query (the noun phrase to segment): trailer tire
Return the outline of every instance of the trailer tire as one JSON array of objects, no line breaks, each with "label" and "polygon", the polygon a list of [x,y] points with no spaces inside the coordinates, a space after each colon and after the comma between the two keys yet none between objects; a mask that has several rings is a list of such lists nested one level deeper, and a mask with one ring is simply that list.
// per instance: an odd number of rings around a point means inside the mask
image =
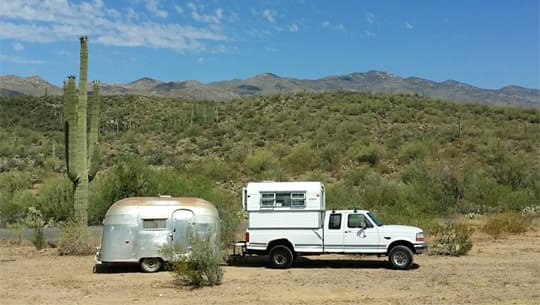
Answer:
[{"label": "trailer tire", "polygon": [[270,250],[269,257],[270,267],[280,269],[284,269],[288,268],[292,265],[294,258],[293,252],[287,246],[281,245],[276,245]]},{"label": "trailer tire", "polygon": [[409,247],[402,245],[395,245],[390,251],[388,256],[389,260],[392,265],[394,269],[404,270],[408,269],[412,266],[413,262],[413,253]]},{"label": "trailer tire", "polygon": [[156,272],[161,269],[162,265],[162,262],[160,258],[142,258],[140,262],[140,267],[143,272],[152,273],[152,272]]}]

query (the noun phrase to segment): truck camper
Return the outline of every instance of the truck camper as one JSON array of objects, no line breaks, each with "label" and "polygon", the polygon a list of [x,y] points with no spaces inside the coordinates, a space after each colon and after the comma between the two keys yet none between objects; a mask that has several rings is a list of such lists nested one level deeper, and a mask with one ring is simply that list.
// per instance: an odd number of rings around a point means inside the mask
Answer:
[{"label": "truck camper", "polygon": [[244,188],[242,197],[243,207],[248,212],[248,227],[245,233],[245,241],[235,244],[242,248],[243,254],[258,255],[268,255],[270,266],[276,268],[287,268],[291,266],[295,258],[300,255],[316,255],[330,253],[357,254],[387,256],[395,269],[409,269],[413,263],[413,255],[423,253],[427,248],[422,229],[410,226],[394,225],[386,225],[381,222],[369,211],[360,209],[338,210],[326,210],[325,191],[324,183],[318,182],[251,182]]}]

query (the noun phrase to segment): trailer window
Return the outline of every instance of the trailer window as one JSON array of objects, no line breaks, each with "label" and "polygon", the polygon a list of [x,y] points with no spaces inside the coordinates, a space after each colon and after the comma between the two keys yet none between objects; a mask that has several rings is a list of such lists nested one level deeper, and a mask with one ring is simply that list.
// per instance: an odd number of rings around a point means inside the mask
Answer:
[{"label": "trailer window", "polygon": [[329,229],[340,229],[341,227],[341,214],[331,214],[329,220]]},{"label": "trailer window", "polygon": [[143,229],[147,230],[166,229],[166,219],[143,219]]}]

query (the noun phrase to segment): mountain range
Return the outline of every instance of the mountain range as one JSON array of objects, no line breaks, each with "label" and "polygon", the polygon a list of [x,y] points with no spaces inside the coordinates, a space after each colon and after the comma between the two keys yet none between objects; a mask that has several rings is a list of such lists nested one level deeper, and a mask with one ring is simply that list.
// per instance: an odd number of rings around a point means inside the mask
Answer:
[{"label": "mountain range", "polygon": [[[180,97],[199,100],[229,101],[247,96],[302,92],[373,92],[391,94],[414,94],[457,102],[470,102],[504,106],[515,106],[540,108],[540,90],[526,88],[518,86],[509,86],[498,89],[483,89],[464,83],[452,80],[438,82],[416,77],[401,77],[387,72],[375,71],[371,71],[363,73],[351,73],[346,75],[330,76],[314,80],[283,77],[270,73],[259,74],[246,79],[237,79],[207,83],[203,83],[191,80],[187,81],[175,81],[167,82],[150,78],[142,78],[132,82],[123,84],[109,83],[102,84],[102,95],[120,95],[127,94],[153,96]],[[29,95],[39,96],[44,94],[57,95],[62,94],[62,88],[54,85],[38,76],[22,77],[14,75],[0,76],[0,96]]]}]

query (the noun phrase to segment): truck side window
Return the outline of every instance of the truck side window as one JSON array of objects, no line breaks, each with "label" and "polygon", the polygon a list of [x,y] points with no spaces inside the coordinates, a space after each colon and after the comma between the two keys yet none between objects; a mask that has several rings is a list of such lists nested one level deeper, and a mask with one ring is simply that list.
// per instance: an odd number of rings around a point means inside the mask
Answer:
[{"label": "truck side window", "polygon": [[340,229],[341,227],[341,214],[331,214],[329,220],[329,229]]},{"label": "truck side window", "polygon": [[374,226],[368,221],[364,215],[360,214],[350,214],[348,217],[348,228],[362,228],[364,227],[369,228]]}]

